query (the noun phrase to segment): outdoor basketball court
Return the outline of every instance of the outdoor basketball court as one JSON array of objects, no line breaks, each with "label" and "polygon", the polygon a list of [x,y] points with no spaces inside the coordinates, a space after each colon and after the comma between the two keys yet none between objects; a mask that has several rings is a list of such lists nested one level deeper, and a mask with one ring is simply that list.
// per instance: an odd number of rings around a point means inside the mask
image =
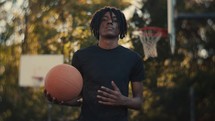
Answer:
[{"label": "outdoor basketball court", "polygon": [[[177,42],[177,38],[176,31],[177,20],[188,19],[188,20],[192,19],[197,21],[201,19],[206,19],[215,18],[215,14],[208,13],[202,14],[185,13],[181,13],[175,9],[176,4],[176,0],[167,0],[167,4],[168,26],[167,28],[162,28],[158,26],[149,26],[141,28],[137,31],[133,33],[139,36],[140,41],[143,47],[144,57],[144,61],[145,61],[150,58],[156,58],[160,56],[157,47],[158,42],[162,39],[163,40],[167,40],[169,44],[169,48],[170,52],[173,56],[176,52]],[[64,62],[63,57],[63,55],[40,55],[36,56],[22,55],[21,60],[20,66],[19,85],[22,87],[31,87],[35,88],[44,86],[44,78],[48,71],[49,70],[56,65],[61,64]],[[190,106],[191,121],[194,121],[195,114],[194,109],[194,91],[192,87],[190,88],[191,108]],[[50,108],[49,106],[49,110],[50,112]]]}]

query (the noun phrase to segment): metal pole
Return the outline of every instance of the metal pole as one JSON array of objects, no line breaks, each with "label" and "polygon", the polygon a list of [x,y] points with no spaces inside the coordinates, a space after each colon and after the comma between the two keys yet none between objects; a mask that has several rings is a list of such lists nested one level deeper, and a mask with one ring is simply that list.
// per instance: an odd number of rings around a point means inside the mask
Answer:
[{"label": "metal pole", "polygon": [[48,121],[49,121],[53,120],[51,118],[51,110],[52,106],[48,101]]},{"label": "metal pole", "polygon": [[195,104],[194,100],[195,102],[194,95],[194,90],[192,86],[190,88],[190,93],[189,91],[190,95],[190,121],[195,121]]},{"label": "metal pole", "polygon": [[168,16],[168,32],[170,41],[170,45],[172,54],[174,54],[175,50],[175,26],[174,22],[175,24],[175,19],[174,15],[175,11],[175,4],[176,4],[175,0],[167,0],[167,10],[168,14],[167,12]]}]

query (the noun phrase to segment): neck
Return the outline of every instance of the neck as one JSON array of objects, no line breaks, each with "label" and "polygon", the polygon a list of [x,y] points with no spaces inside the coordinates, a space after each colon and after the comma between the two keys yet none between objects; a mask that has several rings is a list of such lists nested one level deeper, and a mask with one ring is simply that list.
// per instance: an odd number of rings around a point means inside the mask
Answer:
[{"label": "neck", "polygon": [[118,39],[114,40],[110,40],[100,39],[98,42],[98,46],[104,49],[113,49],[117,47],[118,45]]}]

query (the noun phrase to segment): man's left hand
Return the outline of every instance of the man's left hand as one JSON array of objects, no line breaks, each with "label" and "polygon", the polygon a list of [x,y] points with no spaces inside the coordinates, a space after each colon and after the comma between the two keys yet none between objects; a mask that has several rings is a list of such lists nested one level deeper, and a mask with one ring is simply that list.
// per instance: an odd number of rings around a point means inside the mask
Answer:
[{"label": "man's left hand", "polygon": [[121,94],[121,93],[118,87],[114,82],[113,80],[111,83],[113,87],[113,89],[108,88],[103,86],[100,87],[102,88],[98,90],[98,94],[97,97],[99,101],[98,102],[105,105],[120,106],[122,106],[126,104],[127,97]]}]

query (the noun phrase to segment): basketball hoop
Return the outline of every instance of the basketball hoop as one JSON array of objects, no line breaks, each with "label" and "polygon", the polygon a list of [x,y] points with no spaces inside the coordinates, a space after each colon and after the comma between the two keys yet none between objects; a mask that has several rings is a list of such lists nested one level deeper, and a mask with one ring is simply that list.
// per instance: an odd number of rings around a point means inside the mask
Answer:
[{"label": "basketball hoop", "polygon": [[143,46],[144,55],[144,60],[146,60],[150,57],[154,58],[158,56],[157,54],[157,50],[156,45],[157,47],[157,42],[159,41],[161,37],[166,37],[167,35],[167,30],[162,28],[156,27],[144,27],[139,30],[139,34],[140,40]]}]

